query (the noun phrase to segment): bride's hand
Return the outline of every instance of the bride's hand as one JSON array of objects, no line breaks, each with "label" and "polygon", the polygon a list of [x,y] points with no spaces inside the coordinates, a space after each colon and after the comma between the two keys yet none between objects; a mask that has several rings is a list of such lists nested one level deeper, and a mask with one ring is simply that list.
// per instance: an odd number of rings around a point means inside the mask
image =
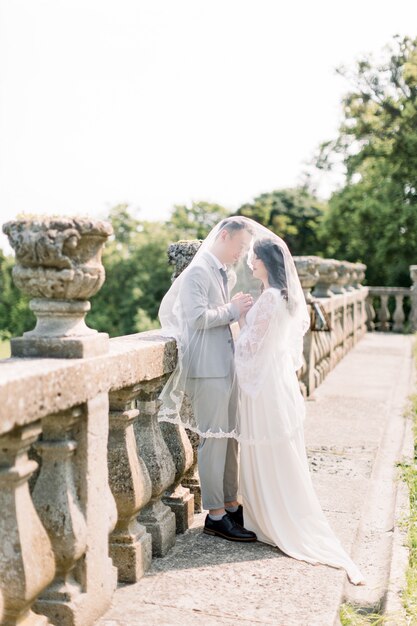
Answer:
[{"label": "bride's hand", "polygon": [[231,301],[235,303],[239,310],[240,316],[245,315],[249,309],[253,306],[253,298],[250,293],[246,293],[239,292],[232,297]]}]

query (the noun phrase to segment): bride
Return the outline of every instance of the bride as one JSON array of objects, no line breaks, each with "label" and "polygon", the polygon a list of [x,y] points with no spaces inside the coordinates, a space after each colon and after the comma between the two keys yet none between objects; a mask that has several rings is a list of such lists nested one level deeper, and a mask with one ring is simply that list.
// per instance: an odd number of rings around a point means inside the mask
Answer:
[{"label": "bride", "polygon": [[293,258],[284,240],[253,220],[240,216],[227,218],[215,226],[201,244],[188,266],[174,281],[160,305],[161,333],[176,338],[178,353],[176,366],[161,392],[158,420],[184,426],[199,435],[198,460],[204,508],[208,509],[204,532],[233,540],[248,541],[258,540],[275,546],[289,556],[314,564],[320,563],[344,569],[353,584],[364,584],[363,575],[346,552],[327,521],[316,494],[309,469],[304,438],[305,405],[296,372],[303,366],[303,339],[310,326],[310,316]]},{"label": "bride", "polygon": [[[296,277],[291,273],[289,251],[273,235],[256,240],[253,249],[252,267],[254,277],[262,281],[262,293],[252,308],[239,319],[240,332],[236,343],[235,360],[239,392],[238,412],[240,423],[240,498],[243,505],[245,528],[256,533],[258,540],[279,547],[281,551],[292,557],[315,564],[320,563],[345,569],[352,584],[364,584],[364,579],[358,568],[345,551],[326,519],[315,492],[308,465],[303,430],[305,407],[294,366],[292,347],[291,327],[296,324],[297,312],[292,312],[290,307],[302,306],[301,302],[296,303],[297,297],[294,285],[288,284]],[[294,290],[292,303],[290,290]]]}]

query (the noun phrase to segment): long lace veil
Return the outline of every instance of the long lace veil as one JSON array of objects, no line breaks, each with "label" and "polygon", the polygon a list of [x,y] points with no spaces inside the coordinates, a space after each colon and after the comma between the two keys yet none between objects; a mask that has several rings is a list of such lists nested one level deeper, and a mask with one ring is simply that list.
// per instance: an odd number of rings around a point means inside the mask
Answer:
[{"label": "long lace veil", "polygon": [[[204,437],[233,437],[242,441],[238,414],[223,428],[201,427],[199,416],[193,414],[188,397],[190,387],[203,389],[208,379],[229,377],[231,388],[235,386],[254,400],[263,392],[265,383],[273,368],[282,367],[282,357],[294,373],[303,366],[303,338],[310,325],[310,316],[293,258],[284,240],[250,218],[238,216],[226,218],[216,225],[202,242],[191,262],[174,281],[162,301],[158,313],[161,326],[161,335],[176,338],[178,353],[177,365],[160,393],[159,420],[182,425]],[[233,226],[247,230],[247,244],[227,267],[225,276],[220,270],[221,261],[211,253],[222,230]],[[246,316],[246,324],[240,329],[237,321],[236,308],[230,300],[239,292],[251,294],[255,301]],[[269,287],[264,291],[262,281],[253,276],[253,260],[260,257],[268,267]]]}]

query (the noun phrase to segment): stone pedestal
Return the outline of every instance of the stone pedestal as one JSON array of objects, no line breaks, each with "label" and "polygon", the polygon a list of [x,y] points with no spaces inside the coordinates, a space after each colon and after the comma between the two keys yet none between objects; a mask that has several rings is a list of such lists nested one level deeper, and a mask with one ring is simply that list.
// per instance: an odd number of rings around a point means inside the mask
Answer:
[{"label": "stone pedestal", "polygon": [[37,318],[37,324],[34,330],[25,332],[23,336],[11,339],[11,356],[30,357],[79,358],[93,357],[108,352],[109,335],[87,327],[84,320],[86,313],[92,308],[88,301],[42,299],[38,298],[30,301],[29,305]]}]

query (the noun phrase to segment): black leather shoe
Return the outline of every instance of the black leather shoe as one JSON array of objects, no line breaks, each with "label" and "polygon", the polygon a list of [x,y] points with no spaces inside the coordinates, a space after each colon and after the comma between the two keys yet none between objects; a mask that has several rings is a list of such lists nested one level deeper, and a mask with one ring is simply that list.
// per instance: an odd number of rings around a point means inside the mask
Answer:
[{"label": "black leather shoe", "polygon": [[227,511],[228,515],[237,523],[243,527],[244,526],[243,511],[243,507],[240,503],[238,506],[238,511],[234,512]]},{"label": "black leather shoe", "polygon": [[233,520],[234,519],[227,512],[220,521],[212,520],[207,514],[203,532],[206,534],[217,536],[233,541],[248,542],[253,542],[257,540],[257,536],[254,532],[247,530]]}]

